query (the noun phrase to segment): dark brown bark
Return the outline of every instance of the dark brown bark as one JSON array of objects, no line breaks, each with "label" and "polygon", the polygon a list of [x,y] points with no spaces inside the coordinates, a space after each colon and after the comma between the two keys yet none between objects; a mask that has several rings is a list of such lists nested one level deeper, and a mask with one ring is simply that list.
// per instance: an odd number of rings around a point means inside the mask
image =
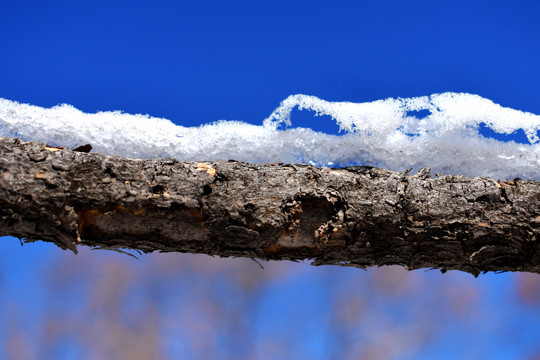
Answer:
[{"label": "dark brown bark", "polygon": [[502,182],[487,178],[470,178],[450,175],[431,178],[427,168],[413,176],[370,167],[353,167],[341,169],[318,168],[306,165],[272,164],[257,165],[238,162],[182,162],[172,159],[138,160],[48,147],[38,142],[25,143],[17,139],[0,138],[0,235],[10,235],[30,241],[41,240],[53,242],[64,249],[76,250],[78,245],[136,249],[142,251],[185,252],[282,260],[312,259],[314,265],[333,264],[363,267],[398,264],[411,269],[424,268],[457,269],[477,275],[484,271],[520,271],[539,272],[540,182],[518,180]]}]

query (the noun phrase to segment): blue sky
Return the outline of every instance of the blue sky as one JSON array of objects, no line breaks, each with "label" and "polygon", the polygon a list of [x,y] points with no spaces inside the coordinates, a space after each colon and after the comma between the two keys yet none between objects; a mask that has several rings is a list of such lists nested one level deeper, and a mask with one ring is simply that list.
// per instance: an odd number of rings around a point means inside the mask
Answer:
[{"label": "blue sky", "polygon": [[198,124],[223,119],[261,122],[288,94],[303,93],[334,101],[369,101],[389,97],[411,97],[447,91],[475,93],[506,106],[540,114],[540,106],[537,100],[540,78],[537,62],[540,53],[538,16],[540,5],[536,2],[526,1],[511,5],[504,1],[417,1],[413,3],[396,1],[359,2],[337,1],[332,3],[276,1],[270,2],[194,2],[172,1],[138,2],[108,1],[77,2],[65,1],[4,1],[0,18],[0,35],[3,44],[1,94],[6,98],[48,107],[65,101],[85,111],[120,109],[132,113],[146,113],[186,124]]},{"label": "blue sky", "polygon": [[[119,110],[168,118],[181,125],[197,125],[222,119],[261,123],[286,96],[297,93],[311,94],[326,100],[364,102],[390,97],[412,97],[447,91],[475,93],[508,107],[540,114],[540,40],[540,3],[536,1],[370,1],[274,1],[270,2],[218,1],[21,1],[4,0],[0,4],[0,97],[46,107],[66,102],[84,111]],[[404,275],[420,279],[424,307],[436,309],[442,301],[428,291],[432,288],[444,294],[441,283],[457,292],[446,296],[458,298],[462,288],[476,293],[473,304],[478,324],[444,314],[431,344],[425,344],[414,354],[432,359],[434,354],[485,355],[522,358],[537,350],[532,321],[540,315],[534,303],[520,304],[517,288],[524,280],[512,274],[482,276],[479,280],[463,274],[413,273]],[[0,256],[1,288],[4,308],[1,327],[3,355],[7,353],[7,332],[15,324],[24,331],[49,312],[62,314],[54,289],[45,289],[51,278],[72,271],[77,274],[110,261],[140,276],[160,261],[158,254],[134,264],[120,255],[86,252],[77,258],[45,244],[29,244],[21,248],[17,240],[2,238]],[[301,333],[295,354],[304,353],[321,360],[335,353],[339,335],[312,328],[330,326],[332,314],[323,306],[330,299],[325,291],[337,291],[333,281],[371,291],[364,282],[381,273],[373,269],[364,277],[351,269],[322,270],[295,264],[299,278],[287,277],[283,283],[272,278],[260,291],[263,299],[276,299],[276,306],[267,300],[255,299],[253,317],[245,321],[257,332],[255,338],[274,331],[286,331],[292,321]],[[369,301],[370,293],[356,297],[383,318],[380,323],[409,323],[395,315],[416,309],[393,300],[383,306]],[[163,329],[167,354],[184,355],[173,326]],[[311,117],[299,119],[317,130],[334,131],[335,124]],[[85,289],[61,288],[78,302],[99,276],[78,285]],[[51,352],[67,357],[80,351],[61,342]],[[469,337],[463,335],[463,327],[485,333],[485,337],[475,337],[480,347],[475,349]],[[220,298],[235,298],[244,296],[232,285],[224,285]],[[371,341],[367,334],[354,338],[359,329],[345,334],[360,344]],[[191,293],[193,284],[184,281],[174,295]],[[36,318],[30,319],[16,306],[21,300]],[[518,347],[508,331],[497,333],[497,328],[510,329],[519,336]],[[143,293],[155,289],[151,280],[141,285]],[[457,341],[464,342],[470,351],[454,349]],[[167,291],[156,303],[168,305]],[[71,304],[73,313],[84,313],[84,308]],[[159,283],[166,288],[176,282],[174,275],[168,284]],[[310,318],[311,309],[319,314],[320,318]],[[47,271],[58,262],[64,267]],[[279,300],[292,293],[289,303]],[[382,329],[380,336],[393,333]],[[48,281],[39,277],[48,273]]]}]

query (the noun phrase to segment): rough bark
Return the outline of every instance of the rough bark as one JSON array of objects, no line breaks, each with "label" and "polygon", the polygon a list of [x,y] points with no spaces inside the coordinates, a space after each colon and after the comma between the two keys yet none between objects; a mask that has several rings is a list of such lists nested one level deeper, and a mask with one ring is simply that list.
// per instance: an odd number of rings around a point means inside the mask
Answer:
[{"label": "rough bark", "polygon": [[276,164],[251,164],[234,161],[202,162],[182,162],[172,159],[139,160],[53,148],[38,142],[23,142],[18,139],[0,138],[0,235],[10,235],[30,241],[43,240],[74,251],[80,245],[135,249],[142,251],[184,252],[281,260],[311,259],[314,265],[333,264],[363,267],[399,264],[409,269],[425,268],[456,269],[477,275],[486,271],[517,271],[540,272],[539,252],[540,216],[540,182],[518,180],[502,182],[487,178],[470,178],[448,175],[431,178],[427,168],[414,175],[368,167],[352,167],[340,169],[318,168],[306,165]]}]

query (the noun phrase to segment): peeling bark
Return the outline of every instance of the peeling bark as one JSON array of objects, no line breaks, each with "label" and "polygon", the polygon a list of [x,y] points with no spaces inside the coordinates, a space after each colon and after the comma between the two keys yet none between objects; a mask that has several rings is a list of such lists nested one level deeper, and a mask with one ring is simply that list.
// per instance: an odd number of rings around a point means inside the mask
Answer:
[{"label": "peeling bark", "polygon": [[77,246],[136,249],[142,251],[184,252],[278,260],[295,260],[310,259],[314,265],[333,264],[362,267],[402,264],[408,269],[429,268],[456,269],[477,275],[489,271],[517,271],[540,272],[539,252],[540,218],[540,182],[519,180],[502,182],[487,178],[470,178],[448,175],[431,178],[428,167],[413,175],[369,167],[352,167],[340,169],[318,168],[306,165],[278,164],[249,164],[235,161],[199,162],[181,162],[174,159],[130,159],[49,147],[40,142],[23,142],[18,139],[0,138],[0,235],[14,236],[28,241],[45,240],[76,252]]}]

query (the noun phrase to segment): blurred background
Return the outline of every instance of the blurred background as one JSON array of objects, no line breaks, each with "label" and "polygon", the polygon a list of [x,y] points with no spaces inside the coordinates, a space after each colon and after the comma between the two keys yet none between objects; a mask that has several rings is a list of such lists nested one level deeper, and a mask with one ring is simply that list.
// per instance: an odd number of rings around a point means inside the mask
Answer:
[{"label": "blurred background", "polygon": [[[391,97],[412,97],[447,91],[475,93],[507,107],[540,114],[540,40],[540,3],[535,1],[416,1],[412,4],[400,1],[355,2],[283,1],[261,2],[233,1],[94,1],[85,3],[69,1],[4,0],[0,4],[0,97],[46,107],[66,102],[85,112],[115,110],[164,117],[187,127],[224,119],[260,124],[288,94],[305,93],[330,101],[364,102]],[[149,254],[136,259],[116,253],[81,248],[78,256],[41,242],[21,246],[17,238],[0,238],[0,358],[11,359],[245,359],[439,359],[471,358],[540,359],[537,324],[540,319],[540,278],[533,274],[487,274],[477,278],[457,272],[409,271],[394,267],[364,270],[335,267],[313,267],[305,263],[263,262],[264,269],[250,259],[224,259],[185,254]],[[294,111],[292,124],[336,134],[338,126],[327,118]]]}]

